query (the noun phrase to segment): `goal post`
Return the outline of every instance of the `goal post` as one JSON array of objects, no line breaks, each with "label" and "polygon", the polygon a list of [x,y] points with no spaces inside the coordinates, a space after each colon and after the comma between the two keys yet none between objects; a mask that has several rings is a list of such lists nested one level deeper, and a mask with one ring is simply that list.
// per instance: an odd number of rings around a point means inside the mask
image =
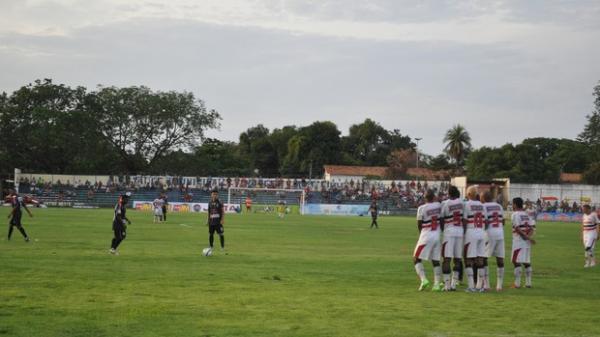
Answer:
[{"label": "goal post", "polygon": [[298,207],[299,214],[304,215],[305,211],[306,197],[306,192],[302,189],[287,189],[265,188],[255,188],[231,187],[228,190],[227,200],[228,204],[239,204],[243,206],[248,196],[251,198],[253,206],[260,205],[268,206],[277,205],[279,201],[284,201],[287,206],[297,205]]}]

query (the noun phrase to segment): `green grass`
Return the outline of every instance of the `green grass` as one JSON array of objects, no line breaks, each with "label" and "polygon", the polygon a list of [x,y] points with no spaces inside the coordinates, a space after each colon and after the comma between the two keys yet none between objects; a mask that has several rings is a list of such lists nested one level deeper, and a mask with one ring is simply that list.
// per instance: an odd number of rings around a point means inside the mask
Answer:
[{"label": "green grass", "polygon": [[[0,336],[108,336],[501,336],[600,336],[598,313],[600,302],[600,268],[584,270],[579,226],[575,224],[543,223],[538,225],[538,243],[533,252],[534,288],[482,294],[416,292],[418,282],[410,259],[417,236],[413,218],[381,217],[379,230],[368,230],[369,219],[356,217],[317,217],[292,215],[281,221],[274,214],[228,215],[226,226],[228,256],[220,253],[208,258],[199,254],[207,244],[205,217],[197,214],[169,214],[169,224],[153,224],[149,213],[129,212],[133,223],[117,257],[107,254],[111,237],[112,210],[34,209],[35,218],[24,217],[25,227],[35,241],[26,245],[17,231],[12,241],[0,240]],[[505,287],[512,281],[512,268],[507,268]],[[6,217],[8,209],[2,208],[0,215]],[[431,279],[431,267],[428,263],[427,272]]]}]

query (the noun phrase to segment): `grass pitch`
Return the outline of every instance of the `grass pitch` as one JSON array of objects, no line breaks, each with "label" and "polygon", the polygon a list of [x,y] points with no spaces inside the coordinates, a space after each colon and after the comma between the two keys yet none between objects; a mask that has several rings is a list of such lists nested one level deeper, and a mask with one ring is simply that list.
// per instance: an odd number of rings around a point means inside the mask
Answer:
[{"label": "grass pitch", "polygon": [[[357,217],[321,217],[292,215],[283,220],[268,214],[232,215],[226,217],[225,233],[228,255],[216,251],[213,257],[202,257],[201,250],[208,245],[204,214],[170,214],[167,224],[153,224],[151,213],[128,212],[133,223],[117,257],[108,254],[111,237],[112,210],[33,209],[35,218],[23,217],[24,225],[33,240],[27,244],[16,230],[10,243],[3,232],[0,242],[0,336],[52,337],[57,336],[333,336],[600,336],[598,312],[600,305],[600,267],[584,270],[579,224],[538,223],[538,243],[533,250],[534,288],[482,294],[416,292],[418,283],[411,261],[411,255],[418,236],[413,218],[389,217],[380,219],[380,230],[368,230],[370,219]],[[512,282],[512,268],[507,265],[505,288]],[[491,263],[491,279],[495,285],[495,263]],[[432,279],[431,265],[426,264],[428,277]],[[6,217],[9,208],[1,208],[0,215]],[[510,239],[508,235],[507,258],[510,251]]]}]

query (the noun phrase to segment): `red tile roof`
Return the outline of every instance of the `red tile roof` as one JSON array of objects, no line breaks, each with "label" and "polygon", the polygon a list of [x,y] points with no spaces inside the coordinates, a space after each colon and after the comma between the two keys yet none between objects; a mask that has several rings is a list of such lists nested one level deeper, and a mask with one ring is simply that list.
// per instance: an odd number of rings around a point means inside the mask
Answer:
[{"label": "red tile roof", "polygon": [[324,168],[326,173],[331,175],[354,176],[378,176],[384,178],[387,174],[388,167],[380,167],[358,166],[330,165],[325,165]]},{"label": "red tile roof", "polygon": [[560,181],[564,183],[578,183],[582,182],[582,174],[578,173],[561,173],[560,177]]}]

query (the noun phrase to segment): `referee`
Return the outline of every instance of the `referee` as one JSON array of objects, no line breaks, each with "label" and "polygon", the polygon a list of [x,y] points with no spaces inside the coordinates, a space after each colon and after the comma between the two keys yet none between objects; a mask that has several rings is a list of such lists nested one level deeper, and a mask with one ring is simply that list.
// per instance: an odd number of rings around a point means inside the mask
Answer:
[{"label": "referee", "polygon": [[112,239],[110,253],[114,255],[119,255],[117,249],[120,244],[126,237],[126,230],[127,228],[126,223],[131,225],[131,221],[126,217],[126,206],[132,193],[128,192],[120,196],[115,208],[114,212],[113,225],[114,238]]},{"label": "referee", "polygon": [[30,217],[33,217],[32,213],[30,212],[22,198],[18,196],[14,190],[10,190],[10,201],[12,209],[8,216],[11,219],[9,223],[8,240],[10,241],[13,232],[14,226],[18,229],[24,238],[26,242],[29,242],[30,240],[23,227],[21,222],[22,214],[22,208],[26,210]]},{"label": "referee", "polygon": [[219,236],[220,240],[221,250],[224,250],[225,246],[224,229],[223,225],[224,223],[224,206],[222,202],[218,199],[218,190],[214,189],[211,193],[211,200],[208,207],[208,215],[209,237],[209,242],[211,250],[213,248],[214,238],[214,233],[217,232]]},{"label": "referee", "polygon": [[377,221],[378,215],[378,209],[377,202],[373,200],[370,206],[369,211],[371,214],[372,220],[370,228],[372,229],[374,226],[377,230],[378,229],[378,225]]}]

